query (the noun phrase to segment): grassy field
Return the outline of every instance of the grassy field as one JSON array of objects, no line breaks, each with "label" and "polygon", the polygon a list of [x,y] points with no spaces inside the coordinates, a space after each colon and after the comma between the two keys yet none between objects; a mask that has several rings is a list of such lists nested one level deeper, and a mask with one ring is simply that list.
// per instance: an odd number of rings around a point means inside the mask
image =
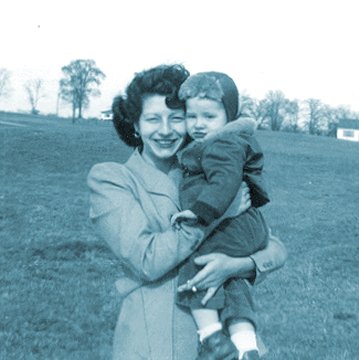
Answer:
[{"label": "grassy field", "polygon": [[[89,360],[110,359],[112,335],[120,305],[114,287],[119,264],[103,242],[96,238],[87,219],[88,207],[86,176],[92,164],[103,161],[124,161],[131,151],[118,141],[110,123],[80,122],[74,125],[70,121],[0,114],[1,171],[0,246],[0,359],[74,359]],[[275,234],[280,236],[288,248],[289,258],[285,267],[272,275],[257,288],[257,294],[261,333],[269,351],[266,360],[286,359],[347,360],[359,359],[359,144],[340,141],[332,138],[260,131],[257,135],[266,153],[266,170],[272,201],[263,211]]]}]

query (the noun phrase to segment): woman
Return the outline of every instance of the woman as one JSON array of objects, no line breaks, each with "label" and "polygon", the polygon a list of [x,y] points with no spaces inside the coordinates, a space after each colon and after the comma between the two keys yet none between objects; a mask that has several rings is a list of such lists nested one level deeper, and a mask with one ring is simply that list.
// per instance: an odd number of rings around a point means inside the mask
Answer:
[{"label": "woman", "polygon": [[[91,193],[90,199],[91,205],[90,216],[99,234],[109,245],[123,265],[123,272],[116,283],[122,302],[114,338],[113,359],[191,360],[196,358],[197,352],[196,328],[189,313],[175,305],[177,286],[177,266],[194,251],[213,228],[194,227],[184,224],[178,229],[170,228],[170,216],[180,211],[177,186],[182,175],[177,163],[176,154],[186,141],[186,133],[183,104],[177,98],[178,89],[190,73],[181,65],[163,65],[137,74],[126,89],[126,96],[118,96],[113,102],[114,124],[121,139],[136,149],[125,164],[113,163],[96,164],[90,171],[88,181]],[[231,277],[238,276],[258,282],[269,272],[282,266],[286,257],[285,248],[278,239],[272,237],[267,248],[247,258],[232,258],[222,254],[211,254],[198,260],[204,267],[186,286],[200,289],[215,288]],[[248,190],[238,198],[244,198],[240,207],[236,201],[226,216],[234,216],[248,208]]]}]

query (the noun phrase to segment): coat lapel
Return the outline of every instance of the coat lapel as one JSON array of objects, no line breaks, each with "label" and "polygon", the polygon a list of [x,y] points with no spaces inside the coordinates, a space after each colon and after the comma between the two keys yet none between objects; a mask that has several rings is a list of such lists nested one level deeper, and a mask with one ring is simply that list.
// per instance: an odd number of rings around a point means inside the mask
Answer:
[{"label": "coat lapel", "polygon": [[178,183],[180,178],[182,174],[178,166],[177,166],[167,175],[160,171],[143,160],[143,159],[137,148],[132,154],[126,163],[127,168],[136,176],[137,181],[141,182],[142,186],[150,193],[154,193],[166,196],[173,200],[179,207],[178,192]]}]

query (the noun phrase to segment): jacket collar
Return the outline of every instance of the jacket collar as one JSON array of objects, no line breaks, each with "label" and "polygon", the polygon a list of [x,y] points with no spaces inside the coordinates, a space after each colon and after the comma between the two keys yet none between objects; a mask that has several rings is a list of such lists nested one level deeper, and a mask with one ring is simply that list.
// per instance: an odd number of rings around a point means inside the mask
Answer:
[{"label": "jacket collar", "polygon": [[160,194],[170,197],[178,206],[178,185],[180,180],[182,176],[182,173],[177,163],[173,168],[168,175],[159,170],[145,161],[137,148],[131,155],[126,163],[127,168],[136,176],[137,181],[140,181],[144,188],[149,192]]},{"label": "jacket collar", "polygon": [[227,133],[238,133],[246,135],[254,135],[255,130],[257,126],[256,122],[252,118],[244,116],[236,120],[232,121],[228,123],[222,128],[210,134],[205,137],[205,141],[208,140],[213,140],[218,138],[222,136]]}]

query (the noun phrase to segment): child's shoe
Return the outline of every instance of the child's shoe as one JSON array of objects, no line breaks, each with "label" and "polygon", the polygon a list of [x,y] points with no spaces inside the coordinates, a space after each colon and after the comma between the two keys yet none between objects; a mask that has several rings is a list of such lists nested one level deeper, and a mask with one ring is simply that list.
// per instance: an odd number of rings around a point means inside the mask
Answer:
[{"label": "child's shoe", "polygon": [[252,351],[245,352],[243,355],[242,360],[258,360],[260,359],[259,354],[257,350],[250,350]]},{"label": "child's shoe", "polygon": [[222,331],[218,331],[203,340],[199,354],[195,360],[234,360],[238,359],[238,355],[239,355],[238,351],[235,346],[232,342],[229,337],[225,336]]}]

